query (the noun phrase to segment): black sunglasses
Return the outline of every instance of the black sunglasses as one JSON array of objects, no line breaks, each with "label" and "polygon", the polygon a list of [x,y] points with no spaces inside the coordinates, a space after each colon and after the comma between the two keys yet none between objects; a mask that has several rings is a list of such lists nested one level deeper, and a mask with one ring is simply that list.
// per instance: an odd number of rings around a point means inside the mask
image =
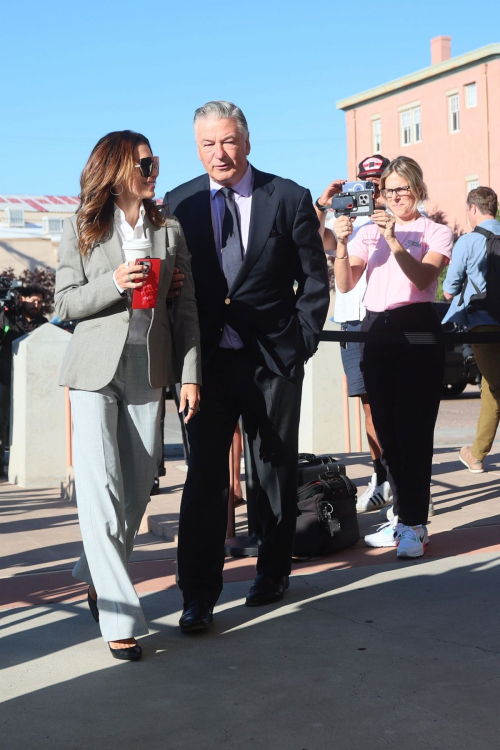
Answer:
[{"label": "black sunglasses", "polygon": [[159,157],[155,156],[150,157],[146,157],[139,159],[138,163],[133,166],[139,168],[144,178],[150,177],[154,170],[159,175]]}]

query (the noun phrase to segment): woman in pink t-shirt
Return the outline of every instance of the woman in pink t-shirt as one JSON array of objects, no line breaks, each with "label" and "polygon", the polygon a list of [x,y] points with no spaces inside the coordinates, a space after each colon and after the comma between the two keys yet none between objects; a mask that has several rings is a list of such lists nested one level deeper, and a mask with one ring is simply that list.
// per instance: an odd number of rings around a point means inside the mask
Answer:
[{"label": "woman in pink t-shirt", "polygon": [[[365,537],[367,545],[378,547],[393,546],[398,548],[397,557],[420,557],[428,541],[426,525],[429,507],[434,428],[440,401],[445,361],[444,345],[438,340],[442,327],[431,304],[435,299],[439,276],[451,257],[452,233],[447,226],[437,224],[419,213],[417,206],[428,197],[420,166],[410,157],[398,157],[390,163],[382,175],[380,186],[391,214],[383,210],[375,210],[371,223],[360,228],[347,251],[347,242],[353,230],[350,217],[339,217],[333,226],[338,242],[335,264],[335,276],[340,292],[351,291],[367,268],[367,287],[363,302],[368,311],[360,330],[378,335],[364,345],[361,364],[376,431],[382,448],[382,458],[394,496],[394,520],[382,525],[378,531]],[[409,332],[426,332],[427,336],[405,337]],[[379,337],[391,334],[391,341],[386,344]]]}]

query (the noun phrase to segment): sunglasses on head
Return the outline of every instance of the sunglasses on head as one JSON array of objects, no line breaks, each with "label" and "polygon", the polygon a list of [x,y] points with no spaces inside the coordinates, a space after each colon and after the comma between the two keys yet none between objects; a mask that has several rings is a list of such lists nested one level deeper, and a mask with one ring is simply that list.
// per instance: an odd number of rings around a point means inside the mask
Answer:
[{"label": "sunglasses on head", "polygon": [[143,177],[146,178],[151,176],[154,170],[159,175],[159,157],[155,156],[150,157],[146,157],[139,159],[138,163],[133,166],[139,168]]}]

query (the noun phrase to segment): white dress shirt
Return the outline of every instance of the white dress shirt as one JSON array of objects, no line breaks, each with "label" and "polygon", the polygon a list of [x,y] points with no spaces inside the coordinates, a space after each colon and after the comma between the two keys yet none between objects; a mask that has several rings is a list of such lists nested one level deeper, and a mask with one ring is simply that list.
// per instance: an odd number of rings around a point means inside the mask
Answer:
[{"label": "white dress shirt", "polygon": [[[336,323],[343,323],[353,321],[362,321],[366,314],[366,310],[362,303],[366,289],[367,283],[367,275],[366,268],[357,284],[351,291],[344,293],[339,292],[335,281],[335,301],[333,318]],[[349,247],[352,240],[361,226],[371,222],[371,218],[367,216],[363,217],[357,217],[353,223],[353,233],[348,241],[347,250],[349,253]],[[335,257],[335,252],[329,252],[328,255]]]},{"label": "white dress shirt", "polygon": [[[128,338],[126,343],[132,345],[147,344],[147,335],[151,322],[153,312],[149,309],[144,310],[131,310]],[[133,229],[126,220],[124,212],[115,204],[114,218],[115,228],[122,243],[126,241],[145,238],[144,224],[145,208],[141,205],[138,221]],[[123,290],[116,281],[115,274],[113,274],[113,278],[119,292],[123,294]]]},{"label": "white dress shirt", "polygon": [[[234,200],[239,221],[240,234],[243,251],[243,255],[245,255],[248,243],[253,189],[253,173],[249,163],[246,173],[240,181],[232,187],[234,194]],[[225,200],[220,188],[225,187],[210,178],[211,215],[215,244],[219,263],[222,269],[222,257],[221,253],[222,239],[222,228],[225,210]],[[243,348],[243,343],[240,336],[227,324],[224,328],[220,344],[221,348],[232,348],[236,349]]]}]

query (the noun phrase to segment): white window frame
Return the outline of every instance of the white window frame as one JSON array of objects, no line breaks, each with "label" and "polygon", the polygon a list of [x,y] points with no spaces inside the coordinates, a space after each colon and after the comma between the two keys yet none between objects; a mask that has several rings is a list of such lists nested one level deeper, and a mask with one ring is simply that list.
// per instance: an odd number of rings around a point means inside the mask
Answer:
[{"label": "white window frame", "polygon": [[468,195],[470,191],[479,187],[479,180],[477,177],[476,179],[472,179],[467,181],[467,195]]},{"label": "white window frame", "polygon": [[449,130],[450,133],[455,133],[460,132],[460,118],[459,97],[459,93],[448,95]]},{"label": "white window frame", "polygon": [[412,109],[413,135],[413,139],[415,143],[421,142],[422,138],[421,112],[420,105]]},{"label": "white window frame", "polygon": [[377,118],[372,121],[372,136],[373,154],[380,154],[382,149],[382,138],[381,119]]},{"label": "white window frame", "polygon": [[416,143],[420,143],[422,140],[422,132],[421,109],[420,104],[416,103],[415,105],[411,105],[400,109],[400,136],[401,146],[404,147]]},{"label": "white window frame", "polygon": [[465,85],[465,105],[467,109],[477,107],[477,82],[472,82]]},{"label": "white window frame", "polygon": [[401,146],[403,147],[411,144],[412,140],[412,126],[411,109],[401,111],[400,116],[401,140]]}]

